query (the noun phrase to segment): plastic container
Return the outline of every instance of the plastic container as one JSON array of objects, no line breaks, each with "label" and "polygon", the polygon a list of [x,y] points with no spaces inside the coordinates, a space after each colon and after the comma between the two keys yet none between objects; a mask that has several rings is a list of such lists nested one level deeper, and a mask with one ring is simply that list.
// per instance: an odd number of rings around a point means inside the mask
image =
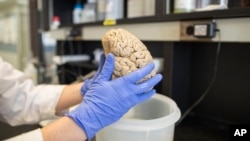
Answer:
[{"label": "plastic container", "polygon": [[174,13],[185,13],[192,12],[194,11],[196,7],[196,3],[195,0],[174,0]]},{"label": "plastic container", "polygon": [[197,0],[196,9],[196,11],[201,11],[212,10],[223,9],[227,9],[228,7],[228,0]]},{"label": "plastic container", "polygon": [[128,0],[127,3],[127,18],[143,17],[148,16],[154,16],[155,14],[155,8],[156,0]]},{"label": "plastic container", "polygon": [[106,20],[110,20],[123,19],[124,17],[124,0],[106,0],[106,9],[105,18]]},{"label": "plastic container", "polygon": [[170,14],[171,9],[170,11],[171,7],[170,1],[172,0],[166,0],[166,14]]},{"label": "plastic container", "polygon": [[154,16],[155,14],[155,8],[156,0],[145,0],[144,3],[144,16]]},{"label": "plastic container", "polygon": [[84,9],[82,11],[82,21],[83,23],[90,22],[95,22],[96,20],[96,4],[94,3],[87,3],[84,5]]},{"label": "plastic container", "polygon": [[159,94],[155,94],[152,98],[145,102],[138,105],[133,108],[121,119],[115,123],[105,128],[96,134],[96,141],[173,141],[174,137],[174,133],[175,125],[176,121],[180,118],[181,114],[179,109],[174,101],[167,97]]},{"label": "plastic container", "polygon": [[58,16],[54,16],[52,22],[51,26],[50,27],[51,31],[52,30],[58,29],[58,28],[60,25],[60,18]]},{"label": "plastic container", "polygon": [[80,4],[75,4],[73,12],[73,23],[76,24],[83,22],[82,21],[82,14],[83,6]]},{"label": "plastic container", "polygon": [[127,3],[128,7],[127,5],[127,16],[128,18],[143,17],[144,15],[144,5],[145,1],[143,0],[128,0]]},{"label": "plastic container", "polygon": [[106,9],[106,0],[98,0],[97,3],[97,20],[100,21],[104,20],[105,19]]}]

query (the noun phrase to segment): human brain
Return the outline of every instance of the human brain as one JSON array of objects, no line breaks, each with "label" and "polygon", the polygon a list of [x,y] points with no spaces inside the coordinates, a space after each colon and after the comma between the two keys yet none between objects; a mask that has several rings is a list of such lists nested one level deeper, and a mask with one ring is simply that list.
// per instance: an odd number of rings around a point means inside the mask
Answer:
[{"label": "human brain", "polygon": [[[119,28],[120,29],[112,29],[105,33],[102,39],[102,44],[104,51],[105,54],[111,53],[114,54],[115,58],[115,68],[113,74],[113,79],[119,77],[123,76],[140,68],[151,62],[153,62],[153,59],[150,53],[147,48],[136,36],[129,32],[123,29]],[[154,70],[144,78],[141,81],[147,80],[148,79],[155,75],[156,71]]]}]

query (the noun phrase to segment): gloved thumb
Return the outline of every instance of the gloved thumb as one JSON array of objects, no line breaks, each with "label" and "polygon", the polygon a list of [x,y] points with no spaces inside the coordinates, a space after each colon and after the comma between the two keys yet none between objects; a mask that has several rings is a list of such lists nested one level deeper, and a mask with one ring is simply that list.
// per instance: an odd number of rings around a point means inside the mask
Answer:
[{"label": "gloved thumb", "polygon": [[97,79],[107,81],[111,79],[112,75],[115,65],[115,59],[113,54],[109,53],[106,57],[106,59],[101,71],[100,75],[97,77]]},{"label": "gloved thumb", "polygon": [[94,79],[99,75],[103,67],[105,60],[105,56],[103,52],[100,57],[100,61],[98,67],[98,69],[95,76],[94,75]]}]

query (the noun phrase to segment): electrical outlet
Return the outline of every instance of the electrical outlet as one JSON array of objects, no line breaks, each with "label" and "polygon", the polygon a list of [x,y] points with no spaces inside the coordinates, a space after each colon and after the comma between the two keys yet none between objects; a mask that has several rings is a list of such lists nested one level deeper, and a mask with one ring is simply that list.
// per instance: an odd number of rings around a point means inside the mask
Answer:
[{"label": "electrical outlet", "polygon": [[215,33],[216,25],[214,21],[212,20],[201,20],[197,21],[181,21],[180,27],[181,25],[181,31],[180,35],[181,40],[186,41],[211,41],[212,38],[215,37]]},{"label": "electrical outlet", "polygon": [[216,30],[216,26],[215,22],[212,22],[208,23],[197,23],[193,25],[194,30],[193,35],[194,36],[198,38],[213,38],[215,35]]}]

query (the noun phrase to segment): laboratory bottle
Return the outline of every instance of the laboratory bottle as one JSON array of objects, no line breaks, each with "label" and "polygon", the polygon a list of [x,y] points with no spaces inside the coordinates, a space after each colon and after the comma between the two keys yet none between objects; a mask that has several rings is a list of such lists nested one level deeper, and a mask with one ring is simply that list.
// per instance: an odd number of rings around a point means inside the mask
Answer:
[{"label": "laboratory bottle", "polygon": [[105,0],[107,1],[106,6],[106,10],[105,19],[120,19],[124,18],[124,0]]},{"label": "laboratory bottle", "polygon": [[76,24],[83,22],[82,21],[82,17],[83,5],[79,4],[75,4],[73,12],[73,23]]},{"label": "laboratory bottle", "polygon": [[104,20],[105,19],[106,9],[106,0],[98,0],[97,3],[97,20],[100,21]]},{"label": "laboratory bottle", "polygon": [[210,5],[218,5],[226,7],[228,6],[228,0],[202,0],[203,5],[204,7],[204,3]]},{"label": "laboratory bottle", "polygon": [[144,16],[151,16],[155,15],[155,8],[156,0],[145,0],[144,3]]},{"label": "laboratory bottle", "polygon": [[196,5],[196,1],[194,0],[174,0],[174,13],[182,13],[193,12],[195,9]]},{"label": "laboratory bottle", "polygon": [[228,0],[197,0],[196,7],[196,9],[201,10],[213,10],[220,9],[224,9],[228,8]]},{"label": "laboratory bottle", "polygon": [[226,7],[224,8],[228,8],[228,0],[220,0],[220,5]]},{"label": "laboratory bottle", "polygon": [[146,2],[143,0],[128,0],[127,3],[127,17],[130,18],[140,17],[144,16],[144,6],[146,6],[145,2],[146,4],[148,0],[146,0]]},{"label": "laboratory bottle", "polygon": [[96,4],[94,3],[86,3],[84,6],[83,10],[82,11],[82,22],[84,23],[88,22],[92,22],[96,21]]},{"label": "laboratory bottle", "polygon": [[60,25],[60,18],[58,16],[54,16],[52,22],[50,29],[53,30],[58,29],[58,28]]}]

